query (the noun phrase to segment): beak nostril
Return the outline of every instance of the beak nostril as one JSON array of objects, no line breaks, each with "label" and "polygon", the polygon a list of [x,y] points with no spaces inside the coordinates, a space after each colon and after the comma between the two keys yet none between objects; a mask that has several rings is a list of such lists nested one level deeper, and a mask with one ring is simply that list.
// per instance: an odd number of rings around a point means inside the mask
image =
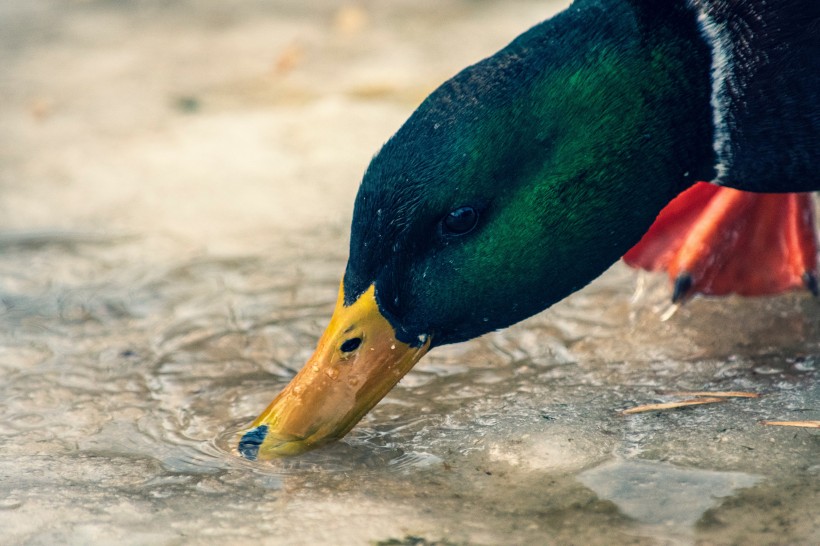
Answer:
[{"label": "beak nostril", "polygon": [[356,350],[361,344],[362,340],[360,337],[356,337],[347,340],[341,345],[340,350],[343,352],[348,353]]}]

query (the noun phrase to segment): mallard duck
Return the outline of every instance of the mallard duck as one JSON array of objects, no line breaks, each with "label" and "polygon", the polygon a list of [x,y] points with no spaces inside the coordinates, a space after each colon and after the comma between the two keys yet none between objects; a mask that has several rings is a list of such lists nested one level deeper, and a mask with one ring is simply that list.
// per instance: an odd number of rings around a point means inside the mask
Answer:
[{"label": "mallard duck", "polygon": [[[465,69],[434,91],[374,157],[363,177],[354,205],[349,257],[333,315],[313,357],[239,439],[239,452],[250,459],[299,453],[344,436],[425,353],[436,346],[464,341],[523,320],[582,288],[638,243],[666,204],[699,181],[754,192],[806,192],[820,189],[815,171],[820,164],[820,3],[810,0],[770,2],[734,0],[577,0],[568,9],[527,31],[498,53]],[[677,299],[692,290],[692,272],[675,270]],[[652,252],[636,252],[632,262],[652,269]],[[810,258],[797,276],[809,278],[815,273]],[[712,211],[708,219],[721,230],[721,215]]]}]

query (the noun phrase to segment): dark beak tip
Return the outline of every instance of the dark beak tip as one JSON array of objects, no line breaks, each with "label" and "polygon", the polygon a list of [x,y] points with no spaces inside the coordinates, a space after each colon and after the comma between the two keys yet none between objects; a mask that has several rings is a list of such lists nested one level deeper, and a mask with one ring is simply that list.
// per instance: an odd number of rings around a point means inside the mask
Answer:
[{"label": "dark beak tip", "polygon": [[269,429],[268,425],[260,425],[244,433],[238,444],[238,451],[245,459],[253,461],[257,459],[259,449],[266,437]]}]

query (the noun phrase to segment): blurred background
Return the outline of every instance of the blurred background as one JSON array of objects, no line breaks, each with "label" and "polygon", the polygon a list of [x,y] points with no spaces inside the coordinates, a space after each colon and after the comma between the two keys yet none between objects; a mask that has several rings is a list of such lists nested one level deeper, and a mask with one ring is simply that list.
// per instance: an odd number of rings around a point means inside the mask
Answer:
[{"label": "blurred background", "polygon": [[[463,67],[482,58],[555,9],[549,2],[413,1],[346,3],[338,0],[292,1],[230,1],[8,0],[0,5],[0,103],[1,217],[3,231],[72,230],[168,237],[209,249],[250,249],[277,237],[277,230],[300,230],[319,225],[346,228],[353,196],[368,159],[434,87]],[[476,26],[471,19],[479,14],[487,20],[486,28]]]}]

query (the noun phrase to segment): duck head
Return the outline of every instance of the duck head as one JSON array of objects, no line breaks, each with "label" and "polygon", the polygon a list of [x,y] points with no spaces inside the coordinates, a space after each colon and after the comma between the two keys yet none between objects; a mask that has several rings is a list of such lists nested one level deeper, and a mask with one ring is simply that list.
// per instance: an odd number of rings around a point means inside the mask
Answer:
[{"label": "duck head", "polygon": [[[526,33],[497,55],[468,68],[434,92],[375,156],[365,174],[355,201],[349,258],[333,316],[312,359],[241,437],[240,452],[251,459],[298,453],[342,437],[431,347],[463,341],[515,323],[540,311],[590,282],[637,242],[666,202],[695,179],[699,157],[712,157],[709,137],[694,142],[669,136],[678,132],[711,131],[708,104],[708,61],[703,71],[702,90],[683,88],[673,73],[686,67],[686,61],[642,51],[634,19],[600,28],[596,44],[566,28],[584,28],[590,21],[562,23],[559,16]],[[680,110],[667,108],[672,99],[680,101]],[[709,53],[694,47],[690,56]]]}]

